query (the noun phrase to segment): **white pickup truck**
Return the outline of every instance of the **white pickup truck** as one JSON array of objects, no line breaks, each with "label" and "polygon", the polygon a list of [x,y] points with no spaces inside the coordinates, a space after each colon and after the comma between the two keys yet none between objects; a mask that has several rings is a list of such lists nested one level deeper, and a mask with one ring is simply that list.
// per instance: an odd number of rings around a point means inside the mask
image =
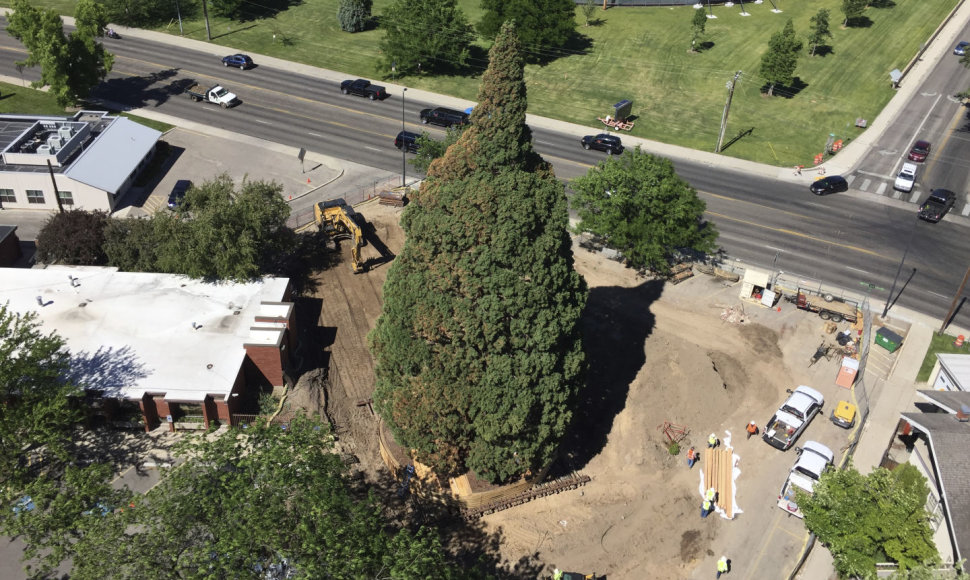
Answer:
[{"label": "white pickup truck", "polygon": [[223,87],[218,85],[212,87],[208,89],[202,85],[195,84],[184,91],[187,96],[195,101],[204,101],[220,105],[223,109],[235,105],[238,101],[237,96]]},{"label": "white pickup truck", "polygon": [[795,491],[800,490],[810,496],[813,492],[815,484],[824,472],[834,461],[834,455],[829,448],[815,441],[807,441],[799,451],[800,455],[793,467],[778,496],[778,507],[799,518],[803,518],[803,513],[796,502]]},{"label": "white pickup truck", "polygon": [[790,396],[768,422],[762,436],[765,441],[774,447],[783,451],[789,449],[807,427],[810,422],[820,411],[824,403],[824,397],[816,390],[803,385],[798,387],[793,391],[789,390]]}]

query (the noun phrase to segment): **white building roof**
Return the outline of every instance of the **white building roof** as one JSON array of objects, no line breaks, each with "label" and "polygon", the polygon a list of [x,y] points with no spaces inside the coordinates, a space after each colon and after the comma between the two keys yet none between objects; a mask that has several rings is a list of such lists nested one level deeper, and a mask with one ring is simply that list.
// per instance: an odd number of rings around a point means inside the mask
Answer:
[{"label": "white building roof", "polygon": [[945,368],[950,377],[964,390],[970,390],[970,355],[946,353],[938,353],[937,356],[942,367]]},{"label": "white building roof", "polygon": [[259,282],[214,284],[170,274],[119,272],[116,268],[51,266],[44,269],[0,268],[0,300],[8,301],[10,309],[18,313],[37,312],[43,333],[55,332],[64,339],[72,354],[72,374],[86,388],[104,391],[105,396],[139,400],[144,393],[162,394],[170,401],[201,402],[207,394],[224,401],[230,394],[246,354],[243,344],[278,345],[281,324],[254,323],[255,316],[263,310],[263,302],[278,303],[283,300],[288,284],[287,278],[266,278]]},{"label": "white building roof", "polygon": [[99,189],[116,194],[128,178],[155,145],[162,133],[123,117],[119,117],[106,127],[94,144],[82,152],[65,173],[67,177]]}]

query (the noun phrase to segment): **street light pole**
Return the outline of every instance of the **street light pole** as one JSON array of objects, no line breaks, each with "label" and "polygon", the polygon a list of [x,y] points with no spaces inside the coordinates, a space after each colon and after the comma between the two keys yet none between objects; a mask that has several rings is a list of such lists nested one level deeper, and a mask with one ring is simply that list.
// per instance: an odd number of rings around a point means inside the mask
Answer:
[{"label": "street light pole", "polygon": [[[406,159],[407,145],[404,140],[403,134],[401,139],[402,161],[402,180],[401,185],[403,188],[406,184]],[[408,88],[403,88],[402,95],[402,133],[405,129],[405,95]]]},{"label": "street light pole", "polygon": [[915,222],[914,225],[910,232],[905,250],[899,265],[890,290],[881,318],[885,318],[891,305],[894,302],[893,297],[898,279],[902,269],[909,250],[911,246],[915,228]]},{"label": "street light pole", "polygon": [[178,0],[175,0],[175,4],[176,6],[180,29],[180,36],[183,36],[184,34],[182,22]]}]

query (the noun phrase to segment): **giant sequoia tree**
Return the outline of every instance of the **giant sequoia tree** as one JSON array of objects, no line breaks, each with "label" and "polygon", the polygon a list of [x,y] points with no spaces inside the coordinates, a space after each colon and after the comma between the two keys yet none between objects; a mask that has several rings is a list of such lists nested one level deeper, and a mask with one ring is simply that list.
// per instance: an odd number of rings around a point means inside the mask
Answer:
[{"label": "giant sequoia tree", "polygon": [[550,167],[533,149],[531,132],[524,122],[527,102],[519,40],[513,24],[506,23],[493,45],[470,125],[442,157],[430,164],[428,178],[401,217],[408,241],[390,269],[384,289],[384,309],[369,340],[377,361],[376,406],[399,442],[443,473],[459,473],[468,468],[493,481],[505,480],[550,461],[572,415],[572,406],[583,381],[585,362],[578,323],[586,300],[586,286],[573,268],[564,191]]}]

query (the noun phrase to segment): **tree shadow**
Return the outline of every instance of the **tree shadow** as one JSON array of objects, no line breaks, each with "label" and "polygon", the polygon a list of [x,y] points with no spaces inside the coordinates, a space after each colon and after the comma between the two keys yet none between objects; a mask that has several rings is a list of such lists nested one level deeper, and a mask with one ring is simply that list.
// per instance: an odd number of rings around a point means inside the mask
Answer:
[{"label": "tree shadow", "polygon": [[707,51],[715,47],[715,43],[712,41],[705,41],[698,43],[695,47],[696,52],[702,52]]},{"label": "tree shadow", "polygon": [[233,34],[255,28],[259,25],[255,24],[250,24],[250,25],[234,28],[229,27],[227,31],[221,34],[212,35],[212,40],[214,40],[230,36]]},{"label": "tree shadow", "polygon": [[870,0],[869,6],[875,8],[893,8],[896,6],[896,2],[893,0]]},{"label": "tree shadow", "polygon": [[246,2],[239,4],[239,9],[231,17],[238,22],[245,22],[271,18],[275,18],[279,13],[303,4],[303,0],[263,0],[260,2]]},{"label": "tree shadow", "polygon": [[644,344],[655,325],[655,317],[650,311],[651,304],[659,299],[664,289],[663,280],[649,280],[634,288],[602,287],[591,289],[583,318],[583,342],[589,365],[586,384],[573,407],[576,411],[561,446],[560,459],[551,471],[550,477],[556,477],[581,469],[604,448],[615,418],[625,407],[630,384],[638,374],[645,361]]},{"label": "tree shadow", "polygon": [[849,19],[846,21],[844,27],[847,28],[869,28],[873,25],[873,21],[866,16],[861,16]]},{"label": "tree shadow", "polygon": [[329,239],[325,233],[316,231],[295,232],[287,229],[288,233],[283,234],[277,249],[266,256],[261,272],[271,275],[289,278],[295,294],[302,296],[313,295],[319,285],[313,276],[314,272],[330,269],[340,262],[340,254],[327,248]]},{"label": "tree shadow", "polygon": [[157,107],[171,98],[182,93],[196,82],[190,79],[176,79],[164,84],[179,74],[180,69],[174,68],[156,72],[143,76],[136,76],[120,78],[113,78],[106,80],[93,89],[89,100],[99,100],[114,104],[120,104],[130,109],[150,106]]},{"label": "tree shadow", "polygon": [[537,47],[529,47],[524,54],[528,63],[541,66],[545,66],[563,57],[588,54],[593,45],[593,40],[589,37],[576,31],[569,38],[562,46],[558,47],[541,46]]},{"label": "tree shadow", "polygon": [[819,44],[816,48],[813,56],[825,57],[834,54],[834,50],[832,46],[824,44]]},{"label": "tree shadow", "polygon": [[[808,87],[808,84],[802,81],[799,77],[795,77],[790,85],[784,86],[785,85],[776,84],[772,92],[772,96],[787,98],[792,98],[798,95],[803,90]],[[767,95],[770,85],[767,83],[760,88],[762,95]]]}]

